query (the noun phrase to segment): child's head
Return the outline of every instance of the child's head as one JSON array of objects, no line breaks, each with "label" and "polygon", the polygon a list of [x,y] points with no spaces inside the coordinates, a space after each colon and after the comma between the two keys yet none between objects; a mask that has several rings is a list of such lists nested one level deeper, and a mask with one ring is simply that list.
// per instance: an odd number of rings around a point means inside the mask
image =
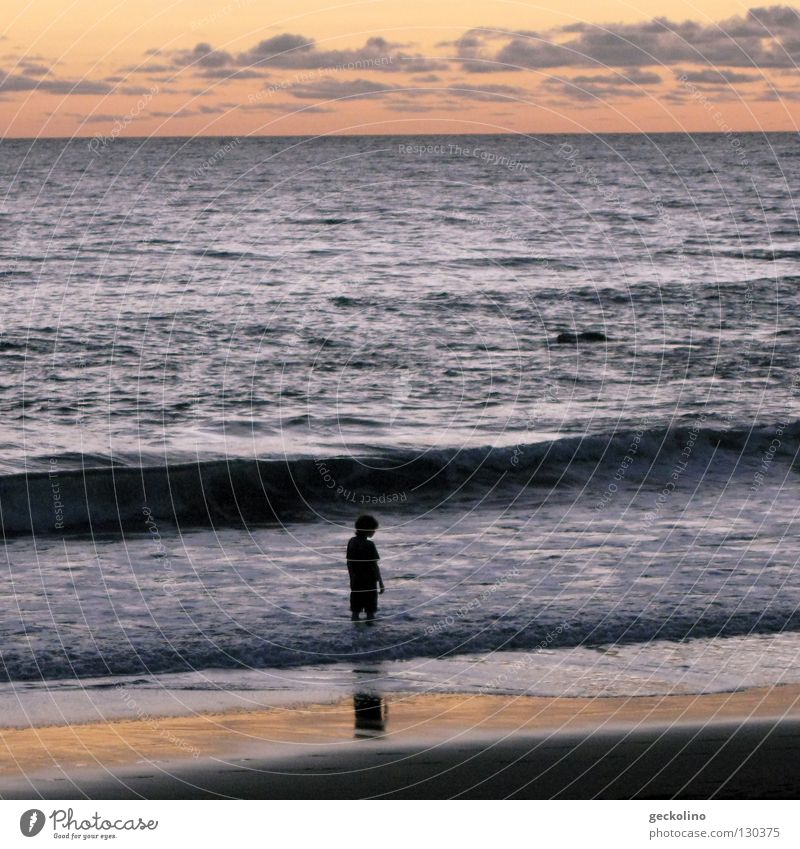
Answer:
[{"label": "child's head", "polygon": [[355,528],[356,534],[360,536],[371,537],[375,532],[379,526],[379,522],[371,515],[365,514],[358,517],[355,522]]}]

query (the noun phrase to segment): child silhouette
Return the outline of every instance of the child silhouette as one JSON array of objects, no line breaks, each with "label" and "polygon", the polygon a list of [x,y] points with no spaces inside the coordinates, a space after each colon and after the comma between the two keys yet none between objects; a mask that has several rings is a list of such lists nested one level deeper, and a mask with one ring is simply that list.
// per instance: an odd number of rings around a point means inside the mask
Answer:
[{"label": "child silhouette", "polygon": [[376,547],[371,538],[379,526],[378,522],[372,515],[362,515],[355,521],[355,535],[349,540],[347,548],[347,563],[350,582],[350,607],[353,621],[359,620],[361,610],[365,611],[367,621],[373,621],[378,607],[378,593],[383,594],[385,590],[378,562],[380,558]]}]

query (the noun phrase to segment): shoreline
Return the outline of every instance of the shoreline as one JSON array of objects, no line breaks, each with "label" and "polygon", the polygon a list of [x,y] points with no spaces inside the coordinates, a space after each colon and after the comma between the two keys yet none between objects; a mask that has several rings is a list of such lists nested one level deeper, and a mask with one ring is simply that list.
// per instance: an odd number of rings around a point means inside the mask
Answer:
[{"label": "shoreline", "polygon": [[358,798],[371,796],[445,798],[453,795],[586,798],[611,794],[609,798],[673,798],[687,788],[705,797],[733,792],[736,798],[755,791],[775,799],[800,791],[800,685],[785,685],[695,696],[584,698],[511,697],[479,695],[394,695],[388,698],[362,693],[336,703],[34,728],[0,730],[0,798]]}]

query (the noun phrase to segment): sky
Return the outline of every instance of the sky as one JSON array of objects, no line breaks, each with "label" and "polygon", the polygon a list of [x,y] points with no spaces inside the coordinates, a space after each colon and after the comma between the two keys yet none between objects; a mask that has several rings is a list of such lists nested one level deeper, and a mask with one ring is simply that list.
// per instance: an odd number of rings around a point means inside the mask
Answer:
[{"label": "sky", "polygon": [[701,1],[528,3],[515,0],[361,0],[335,3],[313,0],[3,0],[0,9],[0,131],[2,137],[79,136],[102,139],[139,136],[483,133],[737,131],[795,131],[800,117],[800,14],[794,6]]}]

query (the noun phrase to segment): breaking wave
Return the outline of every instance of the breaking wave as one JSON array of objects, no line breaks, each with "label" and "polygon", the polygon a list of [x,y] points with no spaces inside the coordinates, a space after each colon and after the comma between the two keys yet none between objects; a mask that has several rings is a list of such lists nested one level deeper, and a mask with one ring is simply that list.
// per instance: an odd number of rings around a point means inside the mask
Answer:
[{"label": "breaking wave", "polygon": [[49,471],[0,476],[0,508],[5,535],[123,529],[144,531],[150,519],[187,528],[246,522],[280,522],[313,519],[324,505],[346,504],[349,496],[358,495],[357,503],[403,507],[439,505],[501,493],[509,496],[529,488],[602,487],[612,480],[656,484],[676,471],[700,481],[734,477],[740,471],[783,469],[790,474],[800,446],[800,421],[748,428],[716,429],[697,424],[676,428],[634,429],[503,447],[432,450],[395,449],[374,457],[345,457],[265,460],[231,459],[146,467],[83,465],[67,469],[67,459],[51,458]]}]

